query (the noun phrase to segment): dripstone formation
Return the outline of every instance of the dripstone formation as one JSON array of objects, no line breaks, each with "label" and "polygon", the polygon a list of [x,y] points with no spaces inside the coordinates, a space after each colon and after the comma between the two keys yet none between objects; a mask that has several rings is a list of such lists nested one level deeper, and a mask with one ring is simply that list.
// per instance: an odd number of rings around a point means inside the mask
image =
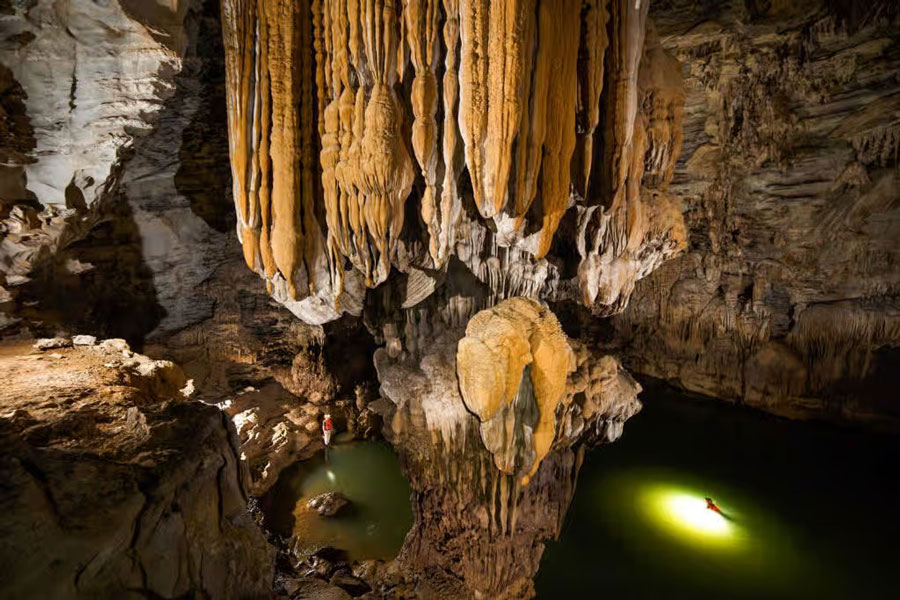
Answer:
[{"label": "dripstone formation", "polygon": [[680,149],[684,100],[678,63],[666,54],[647,26],[647,2],[452,2],[275,1],[225,0],[222,5],[228,86],[230,148],[238,226],[247,265],[263,276],[276,298],[307,322],[319,323],[362,311],[365,289],[388,285],[409,309],[435,291],[453,259],[460,261],[499,299],[520,295],[542,300],[576,300],[601,315],[622,309],[636,281],[683,247],[685,241],[680,206],[667,190]]}]

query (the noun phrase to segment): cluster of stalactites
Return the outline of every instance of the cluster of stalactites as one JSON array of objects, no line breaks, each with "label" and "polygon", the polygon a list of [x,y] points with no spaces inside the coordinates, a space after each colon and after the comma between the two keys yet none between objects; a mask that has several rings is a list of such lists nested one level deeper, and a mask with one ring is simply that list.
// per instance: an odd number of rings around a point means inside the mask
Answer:
[{"label": "cluster of stalactites", "polygon": [[563,214],[575,203],[613,210],[600,211],[619,234],[593,237],[616,246],[617,254],[637,247],[646,231],[638,201],[646,153],[656,153],[650,162],[660,163],[660,147],[679,147],[651,136],[668,133],[661,127],[651,128],[649,144],[640,122],[639,74],[644,48],[647,1],[625,0],[222,0],[228,74],[229,125],[235,200],[247,263],[270,279],[283,276],[296,298],[301,282],[312,286],[311,265],[327,262],[337,302],[349,262],[372,288],[387,279],[404,225],[405,204],[415,184],[425,252],[413,260],[418,268],[442,269],[455,251],[457,230],[464,211],[459,186],[466,167],[475,206],[483,219],[493,219],[500,243],[519,246],[539,259],[547,254]]},{"label": "cluster of stalactites", "polygon": [[[312,291],[316,259],[321,251],[321,236],[315,216],[318,185],[314,137],[314,73],[309,4],[302,1],[222,0],[222,10],[226,65],[229,143],[233,180],[233,194],[245,259],[250,268],[264,273],[270,288],[277,277],[285,280],[291,297],[295,299]],[[298,282],[309,288],[297,290]]]}]

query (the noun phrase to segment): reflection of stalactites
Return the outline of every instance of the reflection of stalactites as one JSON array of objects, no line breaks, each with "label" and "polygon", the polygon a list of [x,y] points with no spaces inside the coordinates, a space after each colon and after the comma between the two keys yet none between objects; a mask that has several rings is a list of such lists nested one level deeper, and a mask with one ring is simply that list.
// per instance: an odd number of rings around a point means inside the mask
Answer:
[{"label": "reflection of stalactites", "polygon": [[476,206],[484,217],[492,217],[502,210],[507,198],[507,186],[512,160],[512,145],[518,131],[523,107],[524,83],[531,62],[533,39],[527,32],[534,32],[535,0],[460,0],[460,109],[459,124],[461,136],[464,141],[466,161],[470,174]]}]

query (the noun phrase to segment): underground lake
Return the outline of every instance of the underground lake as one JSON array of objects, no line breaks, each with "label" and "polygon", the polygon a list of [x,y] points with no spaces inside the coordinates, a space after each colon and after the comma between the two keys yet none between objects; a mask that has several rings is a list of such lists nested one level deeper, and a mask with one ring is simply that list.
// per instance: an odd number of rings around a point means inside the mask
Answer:
[{"label": "underground lake", "polygon": [[[659,385],[647,385],[641,396],[645,408],[629,422],[620,441],[588,451],[559,541],[549,542],[535,581],[539,599],[590,597],[596,592],[612,598],[896,598],[894,568],[900,558],[897,542],[899,531],[897,471],[900,466],[900,439],[815,423],[790,421],[746,409],[679,394]],[[707,508],[707,496],[720,508],[721,514]]]}]

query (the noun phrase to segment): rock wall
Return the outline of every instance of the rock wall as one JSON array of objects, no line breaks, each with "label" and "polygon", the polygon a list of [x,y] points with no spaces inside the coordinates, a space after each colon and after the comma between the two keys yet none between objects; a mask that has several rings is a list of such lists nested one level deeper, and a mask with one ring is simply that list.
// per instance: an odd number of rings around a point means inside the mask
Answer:
[{"label": "rock wall", "polygon": [[683,64],[685,98],[684,151],[675,168],[671,192],[683,196],[690,241],[688,251],[639,283],[628,310],[613,320],[616,342],[630,368],[691,390],[793,417],[820,417],[896,428],[900,414],[895,398],[900,322],[900,173],[897,157],[900,140],[900,24],[896,2],[748,2],[697,3],[672,0],[652,3],[650,11],[666,51]]},{"label": "rock wall", "polygon": [[0,256],[3,289],[27,282],[34,267],[58,250],[83,237],[100,220],[102,204],[109,199],[119,179],[122,153],[137,136],[150,130],[164,101],[175,92],[173,78],[179,71],[187,40],[182,22],[190,2],[57,2],[42,0],[11,5],[1,16],[3,37],[0,49],[4,86],[12,91],[3,111],[13,117],[12,155],[3,168]]},{"label": "rock wall", "polygon": [[99,344],[86,335],[69,339],[44,340],[39,351],[20,342],[0,344],[0,368],[4,374],[0,418],[0,559],[5,566],[0,596],[12,598],[182,597],[227,598],[268,598],[274,574],[273,552],[247,511],[246,478],[233,425],[218,409],[184,398],[189,388],[180,369],[169,361],[155,361],[131,352],[124,340],[107,340]]}]

